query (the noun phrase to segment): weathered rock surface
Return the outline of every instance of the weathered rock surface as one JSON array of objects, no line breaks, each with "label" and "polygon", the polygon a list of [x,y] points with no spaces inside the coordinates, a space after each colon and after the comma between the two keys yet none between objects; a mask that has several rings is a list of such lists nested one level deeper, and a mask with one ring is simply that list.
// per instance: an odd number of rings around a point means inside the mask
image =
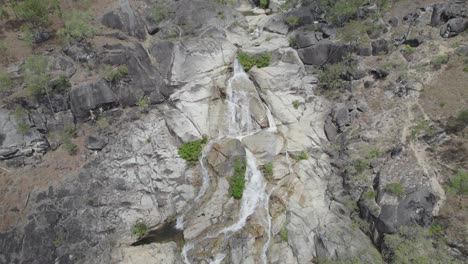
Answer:
[{"label": "weathered rock surface", "polygon": [[90,116],[90,110],[94,110],[100,107],[106,107],[115,104],[117,101],[117,97],[110,87],[106,81],[102,80],[94,83],[87,84],[83,84],[76,87],[73,87],[70,93],[70,99],[71,109],[75,117],[80,120],[84,120]]}]

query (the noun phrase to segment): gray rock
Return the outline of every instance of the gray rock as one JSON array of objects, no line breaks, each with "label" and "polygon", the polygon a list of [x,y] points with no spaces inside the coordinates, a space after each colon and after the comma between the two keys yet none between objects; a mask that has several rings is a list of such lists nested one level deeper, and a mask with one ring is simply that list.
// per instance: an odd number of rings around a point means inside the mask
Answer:
[{"label": "gray rock", "polygon": [[377,69],[373,69],[368,72],[372,75],[373,75],[374,78],[378,80],[383,79],[389,75],[390,74],[386,71],[382,69],[378,68]]},{"label": "gray rock", "polygon": [[264,164],[273,160],[274,157],[278,155],[284,146],[284,138],[279,135],[279,134],[263,130],[260,132],[242,139],[242,143],[256,156],[257,160],[260,164]]},{"label": "gray rock", "polygon": [[83,63],[88,62],[92,62],[92,60],[96,57],[96,53],[91,49],[91,47],[83,43],[79,42],[79,43],[74,44],[65,48],[63,50],[65,54],[74,60],[74,61]]},{"label": "gray rock", "polygon": [[290,28],[286,25],[284,16],[280,14],[276,14],[271,16],[270,16],[264,26],[264,30],[271,32],[280,34],[284,35],[288,33],[289,29]]},{"label": "gray rock", "polygon": [[89,135],[85,140],[85,147],[90,150],[101,150],[108,144],[108,140],[107,138],[99,137],[101,136]]},{"label": "gray rock", "polygon": [[344,126],[349,124],[351,120],[350,119],[348,110],[347,105],[339,103],[341,104],[337,104],[335,108],[333,117],[334,121],[337,125],[340,128]]},{"label": "gray rock", "polygon": [[352,51],[352,46],[345,44],[333,43],[326,41],[322,41],[317,44],[303,49],[299,49],[298,52],[299,55],[304,64],[313,65],[322,65],[326,63],[336,63],[342,61],[343,57],[348,54]]},{"label": "gray rock", "polygon": [[89,111],[100,107],[104,107],[113,106],[117,101],[117,97],[109,86],[106,81],[102,80],[96,82],[87,84],[83,84],[72,88],[70,94],[70,98],[71,110],[76,119],[83,120],[91,116]]},{"label": "gray rock", "polygon": [[33,43],[35,44],[39,44],[44,42],[50,39],[52,35],[51,33],[47,32],[35,32],[33,35]]},{"label": "gray rock", "polygon": [[145,39],[146,37],[145,23],[144,22],[141,15],[134,10],[132,8],[128,0],[121,0],[118,8],[105,14],[102,18],[101,21],[102,24],[113,29],[116,29],[127,33],[128,35],[136,37],[140,39]]},{"label": "gray rock", "polygon": [[321,27],[321,32],[323,33],[323,37],[332,39],[336,37],[336,28],[333,26],[329,25],[326,25]]},{"label": "gray rock", "polygon": [[170,72],[174,59],[174,43],[170,41],[164,40],[156,40],[149,50],[150,54],[154,57],[159,71],[164,79],[170,79]]},{"label": "gray rock", "polygon": [[380,40],[374,41],[372,43],[372,55],[375,56],[384,54],[388,54],[390,50],[390,44],[384,39],[378,39]]},{"label": "gray rock", "polygon": [[120,45],[122,44],[112,45],[104,45],[105,51],[102,59],[104,63],[117,66],[122,65],[127,65],[128,69],[128,76],[130,80],[126,82],[119,82],[111,87],[116,94],[118,102],[123,105],[135,105],[141,98],[146,97],[149,99],[149,103],[159,103],[165,100],[166,96],[170,96],[170,92],[167,88],[160,73],[153,66],[150,58],[148,54],[141,44],[135,43],[128,46]]},{"label": "gray rock", "polygon": [[318,43],[315,32],[313,31],[305,30],[301,29],[294,32],[293,35],[294,35],[296,40],[296,44],[298,48],[304,48],[309,47]]},{"label": "gray rock", "polygon": [[214,143],[212,149],[208,155],[208,162],[218,174],[225,177],[229,177],[233,175],[234,170],[233,169],[235,160],[240,159],[245,159],[245,150],[240,141],[236,139],[225,139],[220,142]]},{"label": "gray rock", "polygon": [[388,23],[393,27],[395,27],[399,25],[399,19],[397,17],[393,17],[389,19]]},{"label": "gray rock", "polygon": [[440,31],[440,35],[445,38],[452,37],[456,36],[467,29],[468,27],[468,19],[463,18],[461,17],[457,17],[459,18],[454,18],[449,20],[447,23],[442,26],[441,27]]},{"label": "gray rock", "polygon": [[338,133],[337,129],[332,121],[332,118],[329,116],[326,121],[324,126],[324,130],[327,137],[330,142],[335,142],[336,137]]},{"label": "gray rock", "polygon": [[433,6],[433,12],[431,18],[431,26],[437,27],[445,23],[450,19],[462,17],[466,18],[468,16],[467,5],[466,1],[449,0],[444,3],[438,3]]}]

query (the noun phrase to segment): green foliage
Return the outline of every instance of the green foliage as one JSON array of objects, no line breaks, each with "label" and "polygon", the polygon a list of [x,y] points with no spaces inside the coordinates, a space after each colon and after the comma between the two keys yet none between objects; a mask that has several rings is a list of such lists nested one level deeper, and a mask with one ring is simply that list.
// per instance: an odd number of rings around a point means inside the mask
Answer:
[{"label": "green foliage", "polygon": [[299,25],[300,19],[298,16],[291,15],[286,18],[286,23],[290,26],[294,28],[295,27]]},{"label": "green foliage", "polygon": [[380,155],[380,150],[376,147],[371,147],[368,151],[368,152],[365,158],[368,160],[371,160],[379,157]]},{"label": "green foliage", "polygon": [[289,46],[293,48],[296,48],[297,46],[297,42],[296,37],[292,36],[290,37],[289,38]]},{"label": "green foliage", "polygon": [[266,178],[271,178],[273,175],[273,164],[270,162],[269,162],[263,165],[263,173]]},{"label": "green foliage", "polygon": [[144,97],[139,100],[138,99],[137,106],[139,107],[140,111],[145,112],[147,112],[149,107],[149,103],[147,97]]},{"label": "green foliage", "polygon": [[450,194],[457,195],[463,195],[468,193],[468,172],[466,171],[459,171],[455,174],[447,185],[446,187],[446,191]]},{"label": "green foliage", "polygon": [[402,196],[404,193],[404,188],[401,183],[393,182],[395,183],[390,183],[386,184],[384,189],[391,194],[397,196]]},{"label": "green foliage", "polygon": [[60,232],[57,232],[53,241],[53,245],[57,248],[61,246],[65,238],[65,235],[63,231],[58,231]]},{"label": "green foliage", "polygon": [[254,56],[250,56],[250,55],[244,52],[239,52],[238,57],[238,59],[240,63],[243,67],[245,71],[249,71],[252,67],[256,65],[258,68],[267,67],[270,63],[270,56],[268,53],[264,52]]},{"label": "green foliage", "polygon": [[139,222],[132,227],[132,233],[136,235],[140,238],[147,236],[149,232],[148,227],[145,223]]},{"label": "green foliage", "polygon": [[24,76],[24,81],[26,85],[26,89],[31,96],[36,99],[40,98],[44,95],[48,93],[48,87],[50,78],[49,73],[49,65],[48,58],[44,56],[35,56],[28,57],[22,67],[22,69]]},{"label": "green foliage", "polygon": [[9,19],[10,16],[5,6],[0,6],[0,21]]},{"label": "green foliage", "polygon": [[367,200],[372,200],[376,198],[377,194],[377,192],[373,190],[368,190],[370,191],[365,191],[367,192],[363,193],[363,198],[365,198]]},{"label": "green foliage", "polygon": [[464,66],[463,71],[468,73],[468,66]]},{"label": "green foliage", "polygon": [[369,166],[369,160],[365,159],[360,159],[356,161],[354,165],[355,170],[360,174],[364,172]]},{"label": "green foliage", "polygon": [[280,237],[283,241],[288,242],[288,237],[287,222],[286,222],[281,229],[280,228],[279,235]]},{"label": "green foliage", "polygon": [[81,40],[93,37],[96,33],[96,29],[92,26],[91,21],[92,23],[92,18],[90,14],[86,12],[77,11],[73,11],[65,17],[64,27],[58,30],[57,34],[59,39],[62,44],[69,44],[74,41],[81,41]]},{"label": "green foliage", "polygon": [[342,25],[351,19],[356,17],[360,7],[366,0],[345,0],[347,1],[339,0],[320,0],[320,4],[319,6],[323,9],[325,13],[325,17],[331,22],[338,25]]},{"label": "green foliage", "polygon": [[54,3],[54,1],[46,0],[26,0],[19,2],[12,2],[13,10],[16,16],[27,23],[30,27],[35,28],[46,27],[49,23],[49,14],[57,7]]},{"label": "green foliage", "polygon": [[198,159],[202,151],[202,140],[196,140],[182,144],[179,148],[178,151],[179,156],[189,162],[196,162]]},{"label": "green foliage", "polygon": [[366,44],[369,42],[369,38],[367,33],[371,28],[369,24],[364,21],[354,20],[350,20],[349,22],[344,25],[344,27],[338,29],[337,32],[337,37],[346,42],[349,42],[362,44]]},{"label": "green foliage", "polygon": [[128,73],[128,66],[124,64],[114,68],[113,68],[107,71],[106,75],[106,79],[111,82],[114,82],[119,79],[127,75]]},{"label": "green foliage", "polygon": [[269,4],[269,0],[260,0],[259,5],[260,7],[265,9],[268,8]]},{"label": "green foliage", "polygon": [[206,144],[208,141],[208,136],[205,134],[203,134],[202,137],[201,144]]},{"label": "green foliage", "polygon": [[77,145],[72,142],[72,138],[76,137],[77,133],[77,131],[75,127],[73,126],[66,126],[62,132],[62,137],[63,145],[64,149],[68,152],[69,155],[74,155],[78,152],[78,148]]},{"label": "green foliage", "polygon": [[396,264],[425,264],[448,263],[454,263],[452,258],[447,254],[447,251],[442,245],[434,249],[428,232],[418,225],[413,226],[401,226],[397,234],[385,234],[384,241],[383,254],[389,261],[389,263]]},{"label": "green foliage", "polygon": [[14,117],[17,131],[23,135],[27,133],[31,128],[31,126],[29,123],[28,119],[29,117],[28,112],[26,109],[21,106],[17,106],[15,109],[14,114],[13,113]]},{"label": "green foliage", "polygon": [[300,108],[299,107],[299,101],[298,100],[294,100],[293,103],[293,107],[296,109]]},{"label": "green foliage", "polygon": [[464,125],[468,124],[468,109],[466,110],[464,110],[459,113],[456,119],[461,123],[466,124]]},{"label": "green foliage", "polygon": [[292,154],[291,153],[291,157],[297,161],[302,160],[307,160],[308,158],[307,152],[305,151],[301,151],[300,153],[296,155]]},{"label": "green foliage", "polygon": [[402,50],[403,53],[407,54],[411,54],[415,53],[416,49],[415,48],[410,46],[411,45],[405,45],[405,46]]},{"label": "green foliage", "polygon": [[0,91],[2,90],[6,90],[11,88],[13,84],[13,82],[8,74],[3,72],[0,72]]},{"label": "green foliage", "polygon": [[245,160],[240,159],[236,159],[234,163],[234,172],[233,176],[229,179],[229,183],[230,187],[229,190],[229,194],[236,199],[240,199],[242,197],[243,191],[245,187],[245,178],[246,164]]},{"label": "green foliage", "polygon": [[69,155],[75,155],[77,153],[78,149],[77,145],[72,142],[70,141],[72,140],[67,140],[65,141],[64,141],[63,145],[65,150],[66,150]]},{"label": "green foliage", "polygon": [[65,75],[62,75],[55,79],[49,82],[49,86],[50,86],[52,92],[57,93],[62,93],[66,91],[68,91],[71,86],[71,84]]},{"label": "green foliage", "polygon": [[347,57],[342,63],[329,64],[321,68],[321,70],[318,75],[319,82],[322,89],[330,90],[334,90],[343,89],[346,83],[342,78],[343,75],[354,70],[354,63],[351,57]]},{"label": "green foliage", "polygon": [[96,122],[97,127],[101,130],[106,130],[110,128],[110,125],[106,117],[100,117]]},{"label": "green foliage", "polygon": [[434,223],[429,227],[429,228],[428,232],[429,236],[437,236],[443,233],[443,228],[440,224]]},{"label": "green foliage", "polygon": [[159,23],[169,17],[170,10],[166,3],[157,3],[153,8],[151,11],[151,20],[156,23]]},{"label": "green foliage", "polygon": [[417,138],[423,134],[430,135],[434,134],[433,133],[432,129],[430,126],[430,125],[429,121],[425,120],[421,120],[415,125],[411,127],[410,132],[410,139],[412,140],[416,140]]},{"label": "green foliage", "polygon": [[449,56],[447,55],[438,55],[440,56],[436,56],[432,61],[431,59],[431,63],[434,67],[439,68],[443,65],[447,64],[449,60]]}]

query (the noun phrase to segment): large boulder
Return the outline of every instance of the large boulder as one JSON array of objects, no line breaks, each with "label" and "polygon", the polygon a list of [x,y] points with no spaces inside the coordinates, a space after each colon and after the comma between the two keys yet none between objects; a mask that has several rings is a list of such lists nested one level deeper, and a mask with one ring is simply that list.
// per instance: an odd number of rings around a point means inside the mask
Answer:
[{"label": "large boulder", "polygon": [[131,6],[128,0],[121,0],[118,8],[114,10],[108,12],[102,17],[101,22],[104,25],[113,29],[116,29],[127,33],[128,35],[136,37],[142,40],[146,38],[146,33],[145,26],[144,22],[142,18]]},{"label": "large boulder", "polygon": [[323,65],[327,63],[336,63],[342,61],[343,57],[350,53],[353,49],[353,47],[347,44],[338,43],[334,43],[327,41],[322,41],[317,44],[309,47],[297,50],[299,55],[304,64],[313,65]]},{"label": "large boulder", "polygon": [[105,107],[113,106],[117,101],[117,97],[116,95],[109,86],[107,82],[102,80],[92,83],[82,84],[71,89],[70,96],[71,110],[76,119],[83,120],[90,116],[90,110],[94,110],[100,107]]},{"label": "large boulder", "polygon": [[296,44],[298,48],[306,48],[313,45],[317,44],[319,40],[317,38],[316,33],[317,32],[308,30],[301,29],[294,32],[293,35],[296,41]]},{"label": "large boulder", "polygon": [[225,177],[229,177],[233,175],[234,171],[234,162],[239,159],[245,159],[246,154],[244,148],[239,140],[235,139],[225,139],[221,141],[214,143],[210,152],[208,155],[208,162],[212,167],[220,176]]},{"label": "large boulder", "polygon": [[389,53],[390,51],[390,44],[387,40],[383,39],[378,39],[380,40],[373,41],[371,45],[372,45],[372,55],[376,56],[379,55],[384,55]]},{"label": "large boulder", "polygon": [[456,36],[467,29],[468,27],[468,19],[460,17],[451,19],[445,24],[440,28],[440,35],[445,38],[452,37]]},{"label": "large boulder", "polygon": [[[33,125],[29,119],[29,115],[26,113],[21,117],[6,110],[0,108],[0,160],[17,159],[22,159],[25,157],[35,156],[46,152],[49,146],[48,142],[45,138]],[[29,126],[30,128],[23,132],[19,127],[19,122],[25,126]],[[24,160],[18,160],[19,163],[24,163]]]},{"label": "large boulder", "polygon": [[450,0],[443,3],[438,3],[433,6],[433,11],[431,19],[431,26],[437,27],[447,22],[451,19],[460,17],[467,18],[468,16],[468,7],[466,1],[454,0]]},{"label": "large boulder", "polygon": [[152,62],[148,54],[141,44],[137,43],[134,43],[127,46],[122,44],[112,45],[104,45],[105,51],[103,55],[103,62],[114,66],[125,65],[128,67],[128,74],[129,80],[125,82],[119,82],[112,85],[112,89],[115,93],[120,104],[125,105],[134,105],[141,99],[145,97],[149,99],[150,103],[161,103],[170,93],[170,91],[165,84],[163,78],[160,73],[152,64]]}]

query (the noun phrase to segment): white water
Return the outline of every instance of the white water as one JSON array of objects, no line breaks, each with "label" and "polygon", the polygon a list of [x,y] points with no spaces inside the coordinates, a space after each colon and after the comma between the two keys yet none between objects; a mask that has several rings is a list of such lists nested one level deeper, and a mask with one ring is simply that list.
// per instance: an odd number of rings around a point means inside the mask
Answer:
[{"label": "white water", "polygon": [[[260,255],[262,263],[266,264],[267,260],[266,253],[269,247],[271,238],[271,217],[269,213],[269,200],[271,193],[266,193],[266,182],[261,171],[259,170],[256,159],[252,152],[246,148],[246,159],[245,186],[240,203],[240,210],[238,214],[238,220],[230,226],[222,228],[216,232],[209,234],[202,238],[191,242],[184,245],[181,255],[184,263],[189,264],[188,252],[192,250],[196,244],[208,239],[217,237],[223,233],[227,239],[245,226],[247,220],[260,206],[264,207],[265,212],[267,239],[263,247]],[[227,110],[225,114],[227,137],[240,139],[259,131],[253,131],[254,125],[251,115],[249,105],[249,98],[250,94],[235,88],[239,84],[243,84],[242,80],[249,81],[249,78],[236,58],[233,67],[233,76],[229,79],[226,92],[226,98]],[[202,184],[195,201],[201,199],[206,192],[210,184],[207,168],[204,163],[205,157],[211,149],[212,141],[205,147],[199,160],[201,168]],[[268,106],[264,104],[266,114],[268,119],[269,126],[268,131],[277,131],[275,120]],[[216,254],[214,260],[209,262],[215,264],[219,264],[227,255],[221,252]],[[184,223],[184,214],[177,219],[176,227],[183,229]],[[219,133],[223,137],[224,133]]]},{"label": "white water", "polygon": [[241,202],[241,207],[239,213],[239,218],[237,222],[230,226],[222,229],[218,232],[216,236],[222,233],[227,234],[236,232],[244,227],[247,219],[250,216],[255,212],[255,210],[264,198],[266,184],[264,180],[263,176],[261,172],[258,168],[256,163],[256,159],[252,153],[246,148],[246,153],[247,165],[245,174],[246,184],[245,188],[242,195]]},{"label": "white water", "polygon": [[249,97],[245,91],[234,91],[234,84],[242,80],[249,81],[249,77],[245,72],[237,59],[235,59],[233,66],[233,76],[229,79],[226,91],[227,96],[226,101],[228,108],[225,114],[225,119],[228,123],[228,135],[234,136],[246,131],[248,134],[253,128],[253,122],[249,108]]}]

